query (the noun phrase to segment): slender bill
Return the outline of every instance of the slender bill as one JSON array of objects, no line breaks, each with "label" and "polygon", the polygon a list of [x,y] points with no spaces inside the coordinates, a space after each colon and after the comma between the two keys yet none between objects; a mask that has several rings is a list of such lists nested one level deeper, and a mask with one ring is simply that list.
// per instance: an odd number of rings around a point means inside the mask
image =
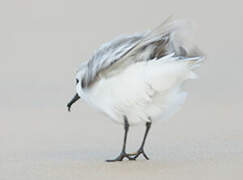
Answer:
[{"label": "slender bill", "polygon": [[68,111],[71,111],[71,107],[73,103],[74,103],[78,100],[80,99],[79,95],[76,93],[74,97],[72,99],[67,105],[68,109]]}]

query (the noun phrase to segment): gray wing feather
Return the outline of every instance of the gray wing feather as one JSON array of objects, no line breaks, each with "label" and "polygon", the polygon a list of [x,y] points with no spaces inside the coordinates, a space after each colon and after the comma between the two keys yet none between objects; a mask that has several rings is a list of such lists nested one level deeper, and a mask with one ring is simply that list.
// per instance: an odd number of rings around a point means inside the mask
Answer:
[{"label": "gray wing feather", "polygon": [[120,37],[110,42],[106,43],[99,48],[94,54],[88,62],[85,74],[83,78],[83,87],[88,87],[95,79],[98,74],[99,73],[103,70],[107,68],[116,62],[124,56],[132,49],[143,39],[144,35],[145,34],[138,34],[140,35],[136,35],[124,37]]},{"label": "gray wing feather", "polygon": [[144,61],[155,60],[167,55],[173,53],[181,59],[189,57],[196,57],[203,56],[201,52],[195,45],[189,44],[189,46],[186,45],[185,41],[178,36],[178,32],[184,27],[185,23],[181,23],[181,21],[175,21],[170,17],[159,26],[153,30],[142,34],[118,38],[101,46],[94,54],[89,61],[85,63],[86,71],[83,78],[82,82],[82,86],[85,88],[91,85],[95,80],[99,74],[103,74],[116,70],[120,69],[121,70],[133,63],[140,61]]}]

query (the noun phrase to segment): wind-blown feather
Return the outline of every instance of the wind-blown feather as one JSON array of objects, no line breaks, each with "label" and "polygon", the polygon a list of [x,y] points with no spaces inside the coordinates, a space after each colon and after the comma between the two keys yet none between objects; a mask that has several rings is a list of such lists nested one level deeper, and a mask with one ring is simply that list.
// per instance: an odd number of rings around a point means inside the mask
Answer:
[{"label": "wind-blown feather", "polygon": [[102,45],[95,53],[88,62],[87,65],[86,74],[83,80],[83,86],[85,87],[89,86],[96,77],[98,73],[110,66],[120,59],[125,55],[133,48],[143,39],[144,35],[145,34],[139,34],[141,35],[136,35],[124,37],[120,37]]},{"label": "wind-blown feather", "polygon": [[166,21],[152,31],[142,34],[118,38],[102,45],[94,54],[88,62],[84,62],[83,66],[85,70],[84,76],[82,80],[82,87],[85,88],[89,87],[98,77],[106,77],[119,72],[123,71],[128,66],[134,63],[145,61],[155,60],[173,53],[179,60],[183,59],[187,59],[189,57],[201,57],[202,53],[197,49],[197,47],[189,43],[184,43],[186,42],[180,35],[180,30],[185,29],[186,23],[182,21],[176,21],[169,17]]},{"label": "wind-blown feather", "polygon": [[[184,34],[184,30],[188,28],[186,21],[176,21],[172,19],[168,19],[156,28],[149,32],[137,35],[122,37],[116,39],[101,46],[88,61],[82,63],[76,77],[77,81],[76,85],[78,96],[89,104],[105,114],[118,123],[124,123],[124,116],[127,117],[129,124],[137,124],[141,122],[146,122],[158,119],[166,119],[176,112],[181,106],[185,100],[187,93],[182,90],[183,83],[190,79],[195,79],[197,76],[193,70],[200,65],[204,57],[194,44],[190,43],[188,40],[192,34]],[[184,35],[190,35],[185,38]]]}]

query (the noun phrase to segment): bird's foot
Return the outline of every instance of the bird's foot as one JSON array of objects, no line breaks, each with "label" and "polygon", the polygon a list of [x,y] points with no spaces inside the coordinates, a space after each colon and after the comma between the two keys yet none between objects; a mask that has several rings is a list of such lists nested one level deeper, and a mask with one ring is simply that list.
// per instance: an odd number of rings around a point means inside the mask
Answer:
[{"label": "bird's foot", "polygon": [[129,154],[123,151],[122,151],[118,157],[114,159],[108,160],[105,161],[108,162],[112,162],[121,161],[125,158],[127,158],[129,160],[135,160],[130,156],[133,154]]},{"label": "bird's foot", "polygon": [[143,148],[139,148],[139,149],[136,153],[130,154],[135,156],[131,158],[133,159],[131,160],[136,160],[139,156],[140,155],[142,154],[145,158],[147,160],[149,160],[149,158],[144,151],[144,149]]}]

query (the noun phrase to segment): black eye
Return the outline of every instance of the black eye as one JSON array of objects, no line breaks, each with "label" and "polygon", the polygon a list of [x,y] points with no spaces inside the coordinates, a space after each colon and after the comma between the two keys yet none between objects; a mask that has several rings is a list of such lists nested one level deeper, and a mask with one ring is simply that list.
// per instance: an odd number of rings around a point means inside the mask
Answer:
[{"label": "black eye", "polygon": [[79,82],[78,78],[77,80],[76,78],[76,84],[80,83]]}]

